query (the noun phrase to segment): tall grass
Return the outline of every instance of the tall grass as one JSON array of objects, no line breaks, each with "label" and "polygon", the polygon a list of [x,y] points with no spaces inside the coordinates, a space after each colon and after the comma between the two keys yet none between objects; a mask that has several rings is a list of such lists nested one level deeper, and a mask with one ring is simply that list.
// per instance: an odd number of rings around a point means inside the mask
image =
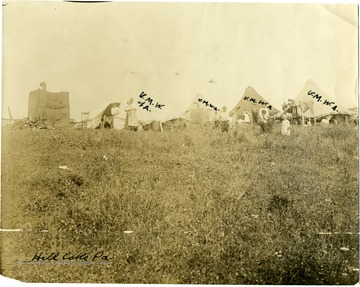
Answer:
[{"label": "tall grass", "polygon": [[[183,131],[160,133],[149,132],[137,133],[109,130],[57,130],[53,132],[42,130],[4,130],[2,138],[2,170],[3,228],[24,228],[24,233],[2,236],[7,247],[3,256],[3,273],[7,276],[30,282],[182,283],[195,284],[353,284],[358,281],[358,130],[344,127],[295,127],[292,137],[282,137],[276,128],[271,134],[264,136],[251,127],[242,127],[225,135],[209,127],[191,126]],[[53,252],[93,252],[105,251],[112,259],[112,265],[77,265],[67,266],[45,265],[19,265],[15,260],[31,259],[36,251]],[[64,170],[57,168],[65,165],[70,169]]]}]

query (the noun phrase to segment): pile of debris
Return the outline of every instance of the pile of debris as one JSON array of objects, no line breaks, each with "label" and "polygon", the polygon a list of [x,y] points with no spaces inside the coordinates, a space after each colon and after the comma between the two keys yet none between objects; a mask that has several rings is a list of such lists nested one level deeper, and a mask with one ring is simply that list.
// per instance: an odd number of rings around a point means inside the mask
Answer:
[{"label": "pile of debris", "polygon": [[27,128],[34,129],[49,129],[49,127],[45,119],[35,117],[30,119],[28,118],[23,119],[19,120],[16,120],[12,126],[12,129],[29,129]]}]

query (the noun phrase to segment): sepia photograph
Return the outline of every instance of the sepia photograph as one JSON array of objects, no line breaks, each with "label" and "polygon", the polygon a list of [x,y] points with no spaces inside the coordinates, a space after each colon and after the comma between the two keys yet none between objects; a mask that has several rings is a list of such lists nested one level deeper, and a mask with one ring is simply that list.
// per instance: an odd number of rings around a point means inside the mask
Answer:
[{"label": "sepia photograph", "polygon": [[359,281],[359,219],[358,4],[274,3],[55,1],[10,1],[2,1],[1,180],[0,276],[28,283],[63,283],[245,285],[356,285]]}]

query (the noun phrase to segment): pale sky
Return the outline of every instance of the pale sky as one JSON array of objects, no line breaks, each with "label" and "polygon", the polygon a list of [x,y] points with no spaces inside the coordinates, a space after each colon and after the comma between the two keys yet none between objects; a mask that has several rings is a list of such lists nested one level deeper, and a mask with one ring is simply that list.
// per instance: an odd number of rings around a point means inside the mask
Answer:
[{"label": "pale sky", "polygon": [[27,117],[29,92],[39,88],[39,83],[45,81],[47,85],[47,90],[53,92],[66,91],[70,92],[70,117],[79,120],[81,112],[92,111],[106,102],[119,101],[124,104],[131,97],[136,98],[144,90],[156,101],[163,103],[169,115],[180,115],[198,94],[220,108],[225,104],[231,110],[242,96],[246,87],[251,86],[261,95],[279,108],[283,102],[296,97],[308,79],[312,79],[327,95],[345,107],[358,106],[357,82],[358,76],[357,8],[356,4],[338,5],[299,4],[187,3],[96,3],[28,2],[9,2],[3,9],[3,58],[2,117],[8,118],[8,106],[14,118]]}]

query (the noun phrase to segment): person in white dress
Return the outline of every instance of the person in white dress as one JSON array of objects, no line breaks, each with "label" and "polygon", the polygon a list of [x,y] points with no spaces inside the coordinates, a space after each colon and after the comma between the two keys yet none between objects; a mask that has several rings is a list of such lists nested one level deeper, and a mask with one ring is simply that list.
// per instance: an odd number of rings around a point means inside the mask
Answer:
[{"label": "person in white dress", "polygon": [[251,115],[245,108],[244,111],[244,123],[249,124],[250,122],[250,115]]},{"label": "person in white dress", "polygon": [[288,119],[289,118],[285,115],[283,120],[281,124],[281,129],[282,135],[290,136],[291,129],[290,122]]},{"label": "person in white dress", "polygon": [[119,129],[120,123],[120,118],[118,116],[120,112],[120,105],[118,104],[113,104],[111,109],[112,121],[112,128]]},{"label": "person in white dress", "polygon": [[136,105],[134,103],[134,99],[132,98],[127,102],[128,104],[125,109],[127,116],[126,114],[127,122],[127,126],[129,130],[133,131],[137,131],[138,129],[138,125],[137,112],[136,114],[137,109]]},{"label": "person in white dress", "polygon": [[232,117],[231,115],[230,125],[231,123],[231,128],[237,128],[238,124],[238,117],[235,113]]}]

